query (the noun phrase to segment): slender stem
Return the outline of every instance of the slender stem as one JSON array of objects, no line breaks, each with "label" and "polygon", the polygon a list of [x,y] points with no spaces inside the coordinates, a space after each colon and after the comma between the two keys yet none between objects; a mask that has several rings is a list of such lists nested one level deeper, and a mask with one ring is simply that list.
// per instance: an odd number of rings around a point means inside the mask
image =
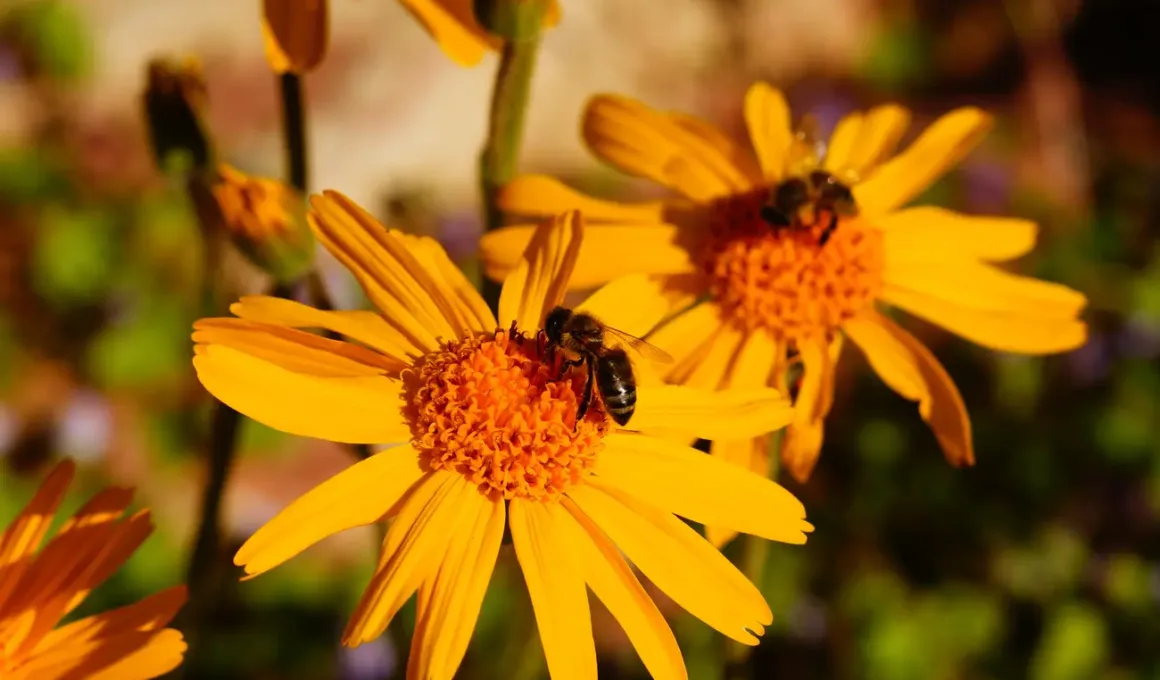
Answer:
[{"label": "slender stem", "polygon": [[[493,90],[487,139],[480,157],[480,173],[481,193],[484,204],[484,230],[490,231],[502,226],[502,215],[496,201],[499,190],[514,178],[517,172],[530,93],[530,85],[540,44],[538,34],[534,39],[504,42]],[[494,311],[498,304],[500,285],[484,277],[483,296]]]},{"label": "slender stem", "polygon": [[281,96],[284,131],[284,139],[287,155],[287,182],[305,195],[308,185],[308,161],[306,143],[306,122],[303,84],[300,76],[292,73],[286,73],[279,76],[279,87]]}]

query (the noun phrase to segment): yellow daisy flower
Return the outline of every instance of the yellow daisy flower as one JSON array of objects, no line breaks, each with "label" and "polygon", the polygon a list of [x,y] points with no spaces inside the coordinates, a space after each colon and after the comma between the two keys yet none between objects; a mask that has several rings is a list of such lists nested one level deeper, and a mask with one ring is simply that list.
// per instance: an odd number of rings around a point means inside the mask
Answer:
[{"label": "yellow daisy flower", "polygon": [[[417,591],[417,627],[410,652],[409,677],[452,678],[465,653],[507,525],[527,584],[552,678],[596,678],[596,661],[585,583],[617,618],[654,678],[685,678],[685,668],[675,638],[628,562],[688,611],[735,640],[754,645],[772,616],[759,591],[681,517],[789,543],[803,543],[809,530],[802,504],[780,485],[677,444],[639,434],[638,428],[670,428],[691,436],[758,435],[788,423],[792,410],[777,391],[762,388],[719,394],[664,384],[638,360],[638,404],[627,428],[615,426],[597,401],[579,423],[576,418],[586,374],[580,366],[567,371],[547,349],[540,331],[546,314],[562,301],[584,232],[577,212],[542,223],[502,289],[498,321],[436,241],[389,230],[340,193],[312,198],[311,225],[323,245],[352,271],[379,311],[320,311],[289,300],[248,296],[230,308],[238,318],[201,320],[196,325],[194,366],[203,385],[219,400],[261,422],[288,433],[349,443],[400,443],[353,465],[296,501],[253,535],[234,557],[250,578],[273,568],[330,534],[383,519],[391,520],[376,571],[345,632],[343,642],[352,647],[379,636],[406,601]],[[635,303],[652,288],[643,276],[606,287],[576,308],[632,335],[644,334],[660,319],[664,305]],[[331,340],[301,329],[328,329],[352,341]]]},{"label": "yellow daisy flower", "polygon": [[35,496],[0,537],[0,676],[7,680],[48,680],[83,677],[89,680],[141,680],[161,676],[180,665],[186,646],[180,632],[166,627],[186,600],[185,586],[171,588],[131,605],[88,617],[57,627],[61,620],[82,603],[91,590],[110,577],[124,563],[152,531],[148,510],[123,517],[132,497],[129,489],[109,488],[95,496],[63,524],[46,546],[40,547],[74,474],[75,465],[66,459],[49,474]]},{"label": "yellow daisy flower", "polygon": [[[621,96],[595,96],[585,111],[582,134],[595,154],[629,174],[650,178],[681,194],[681,198],[627,205],[587,197],[546,176],[520,176],[499,194],[500,207],[513,215],[536,216],[580,208],[592,222],[570,283],[578,289],[600,284],[632,271],[652,275],[657,299],[666,294],[679,314],[648,339],[676,357],[667,379],[673,383],[711,388],[778,384],[786,373],[786,353],[795,351],[804,371],[794,417],[783,447],[784,464],[800,482],[812,472],[822,443],[822,424],[832,402],[834,369],[845,337],[861,350],[882,379],[903,397],[917,402],[952,465],[974,464],[971,431],[961,395],[941,365],[917,339],[879,311],[878,302],[902,308],[992,350],[1041,355],[1073,349],[1086,341],[1086,326],[1076,318],[1087,302],[1082,294],[1060,285],[1010,274],[995,265],[1024,255],[1035,245],[1036,225],[1021,219],[967,216],[931,206],[905,207],[974,147],[989,129],[992,117],[977,108],[960,108],[939,118],[902,152],[891,156],[909,123],[909,111],[892,104],[844,117],[822,152],[805,133],[794,133],[784,95],[761,82],[748,90],[744,110],[753,149],[738,146],[708,123],[685,115],[661,112]],[[774,225],[762,211],[785,180],[808,178],[819,170],[850,188],[855,214],[839,200],[829,205],[806,201],[796,227]],[[491,233],[482,240],[486,271],[495,278],[512,271],[532,229],[517,225]],[[712,443],[715,455],[764,469],[765,441],[736,434]]]},{"label": "yellow daisy flower", "polygon": [[[468,0],[400,0],[401,4],[407,9],[431,36],[448,57],[461,66],[475,66],[480,62],[486,52],[498,50],[502,44],[502,40],[488,32],[478,21],[475,14],[474,3]],[[559,22],[560,8],[557,0],[551,0],[544,22],[544,26],[554,26]]]}]

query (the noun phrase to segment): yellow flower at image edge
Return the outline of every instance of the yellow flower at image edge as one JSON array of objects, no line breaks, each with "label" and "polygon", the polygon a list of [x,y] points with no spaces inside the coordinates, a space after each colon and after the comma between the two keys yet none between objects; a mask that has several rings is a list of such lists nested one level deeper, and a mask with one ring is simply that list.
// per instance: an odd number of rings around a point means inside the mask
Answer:
[{"label": "yellow flower at image edge", "polygon": [[[731,638],[754,645],[773,615],[758,590],[680,516],[783,542],[802,543],[811,529],[799,500],[773,482],[679,444],[640,434],[639,429],[668,429],[690,437],[756,436],[787,424],[793,412],[778,391],[763,388],[718,394],[662,384],[641,356],[636,357],[638,403],[626,429],[613,424],[598,401],[576,422],[586,374],[580,367],[564,371],[540,335],[545,314],[561,301],[584,235],[578,213],[542,223],[502,291],[498,321],[436,241],[388,230],[339,193],[313,198],[309,222],[324,246],[352,271],[378,311],[324,312],[289,300],[246,296],[230,310],[239,318],[205,319],[196,323],[194,366],[203,385],[222,402],[261,422],[289,433],[347,443],[400,443],[352,466],[293,503],[251,537],[234,558],[250,577],[270,570],[330,534],[383,519],[391,520],[377,569],[344,634],[350,646],[378,637],[412,594],[417,592],[417,625],[407,666],[412,677],[451,678],[463,659],[507,525],[528,587],[551,675],[554,679],[597,676],[586,585],[617,618],[654,678],[685,678],[684,663],[671,631],[630,567],[629,561],[678,604]],[[636,303],[653,289],[643,276],[606,287],[575,308],[629,334],[644,334],[659,320],[665,305]],[[303,328],[334,330],[352,342],[329,340]]]},{"label": "yellow flower at image edge", "polygon": [[[992,118],[976,108],[960,108],[938,119],[901,153],[890,157],[909,124],[909,112],[892,104],[849,115],[838,124],[823,154],[807,134],[795,133],[783,95],[765,84],[756,84],[748,92],[744,108],[753,150],[739,146],[709,124],[691,116],[660,112],[621,96],[597,96],[588,104],[583,123],[584,138],[595,155],[628,173],[653,179],[683,196],[666,201],[620,204],[585,196],[546,176],[520,176],[500,192],[499,203],[509,213],[534,217],[581,208],[591,223],[570,284],[578,289],[602,284],[628,272],[650,274],[656,300],[668,299],[679,313],[647,339],[676,358],[665,378],[674,383],[711,389],[779,384],[786,372],[788,354],[804,368],[795,410],[782,451],[787,469],[801,482],[810,476],[822,443],[822,424],[833,399],[834,369],[846,337],[862,350],[879,376],[900,395],[916,402],[953,465],[974,464],[969,420],[959,392],[941,365],[917,339],[876,309],[879,302],[904,309],[984,346],[1005,352],[1040,354],[1068,351],[1086,342],[1086,326],[1076,318],[1087,302],[1083,295],[1061,285],[1010,274],[994,265],[1025,255],[1035,245],[1036,225],[1021,219],[966,216],[936,207],[904,207],[969,152],[989,129]],[[487,274],[501,278],[514,267],[533,227],[513,226],[485,235],[482,246]],[[765,471],[766,439],[735,436],[712,442],[713,455]],[[791,207],[787,215],[770,214],[767,203]]]},{"label": "yellow flower at image edge", "polygon": [[[497,50],[502,44],[501,40],[487,31],[475,15],[475,3],[461,0],[400,0],[401,4],[406,8],[432,37],[447,56],[461,66],[473,66],[478,64],[487,52]],[[523,0],[524,2],[539,1],[548,3],[543,25],[548,27],[556,25],[560,18],[559,0]],[[490,0],[489,4],[519,5],[520,0]]]},{"label": "yellow flower at image edge", "polygon": [[122,488],[107,488],[81,507],[41,549],[55,515],[75,472],[72,461],[63,461],[48,475],[36,495],[0,537],[0,678],[7,680],[47,680],[82,677],[88,680],[133,680],[159,677],[180,665],[186,646],[180,632],[166,627],[186,600],[185,586],[171,588],[131,605],[77,620],[57,628],[61,620],[78,607],[92,590],[110,577],[132,554],[152,531],[149,513],[143,510],[124,518],[132,493]]}]

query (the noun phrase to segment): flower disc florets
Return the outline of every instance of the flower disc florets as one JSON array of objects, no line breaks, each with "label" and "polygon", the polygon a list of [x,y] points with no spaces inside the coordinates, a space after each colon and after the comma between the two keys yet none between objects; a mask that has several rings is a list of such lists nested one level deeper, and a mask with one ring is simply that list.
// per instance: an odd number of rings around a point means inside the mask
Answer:
[{"label": "flower disc florets", "polygon": [[856,218],[843,218],[824,246],[818,243],[830,216],[823,212],[810,228],[774,228],[761,217],[761,208],[769,201],[769,188],[718,199],[708,207],[709,235],[701,260],[702,271],[708,276],[710,291],[729,319],[748,331],[767,328],[777,339],[792,342],[809,337],[829,337],[840,325],[873,301],[881,289],[884,255],[881,235]]},{"label": "flower disc florets", "polygon": [[559,356],[546,351],[542,338],[525,336],[512,325],[512,329],[477,335],[445,344],[441,350],[427,354],[402,375],[406,398],[404,410],[412,429],[412,442],[425,466],[435,470],[453,470],[466,476],[492,499],[520,497],[550,502],[589,474],[603,445],[602,438],[606,429],[606,415],[597,401],[577,427],[575,418],[584,387],[585,371],[572,369],[561,375]]}]

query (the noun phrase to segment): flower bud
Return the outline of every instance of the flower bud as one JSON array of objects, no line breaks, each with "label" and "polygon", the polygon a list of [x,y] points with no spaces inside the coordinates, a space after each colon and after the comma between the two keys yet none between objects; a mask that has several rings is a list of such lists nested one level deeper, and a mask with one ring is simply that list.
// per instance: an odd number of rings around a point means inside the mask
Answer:
[{"label": "flower bud", "polygon": [[262,25],[267,59],[272,69],[279,74],[288,72],[301,75],[315,69],[325,56],[328,39],[328,0],[264,0]]},{"label": "flower bud", "polygon": [[171,60],[155,59],[148,64],[148,80],[143,99],[144,110],[151,144],[158,167],[164,171],[171,169],[179,156],[184,156],[181,161],[189,171],[206,169],[211,162],[212,152],[207,125],[205,119],[208,99],[200,65],[194,58],[187,58],[179,63]]},{"label": "flower bud", "polygon": [[282,283],[290,283],[304,276],[313,265],[314,237],[305,220],[305,206],[302,198],[294,189],[279,181],[249,176],[225,164],[219,167],[217,179],[212,187],[212,192],[223,223],[233,242],[252,262]]}]

